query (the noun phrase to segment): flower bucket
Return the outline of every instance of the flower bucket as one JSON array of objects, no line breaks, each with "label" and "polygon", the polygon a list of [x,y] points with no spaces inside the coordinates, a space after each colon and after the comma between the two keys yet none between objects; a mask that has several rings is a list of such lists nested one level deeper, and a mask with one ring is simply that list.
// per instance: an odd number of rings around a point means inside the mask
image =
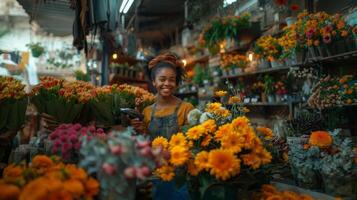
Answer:
[{"label": "flower bucket", "polygon": [[308,46],[307,53],[307,58],[310,59],[314,60],[319,58],[323,56],[323,54],[321,48],[318,46],[319,47],[311,46],[309,48]]},{"label": "flower bucket", "polygon": [[270,94],[268,96],[267,94],[268,103],[274,103],[275,101],[275,96]]},{"label": "flower bucket", "polygon": [[283,101],[283,96],[278,94],[276,94],[276,98],[275,98],[277,103],[279,103]]},{"label": "flower bucket", "polygon": [[270,62],[265,59],[260,59],[260,61],[258,67],[260,69],[265,69],[270,67]]}]

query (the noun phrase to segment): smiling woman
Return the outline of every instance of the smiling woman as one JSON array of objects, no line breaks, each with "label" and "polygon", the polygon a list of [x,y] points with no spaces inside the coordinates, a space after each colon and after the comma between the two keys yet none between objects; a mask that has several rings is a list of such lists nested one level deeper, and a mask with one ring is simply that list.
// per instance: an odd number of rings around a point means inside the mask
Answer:
[{"label": "smiling woman", "polygon": [[[162,136],[168,139],[174,134],[180,131],[182,126],[187,123],[187,114],[194,108],[191,104],[183,101],[173,95],[184,76],[184,71],[182,63],[178,57],[171,53],[166,53],[158,56],[149,62],[149,74],[152,82],[157,91],[156,102],[151,106],[145,108],[143,112],[144,116],[144,121],[132,120],[132,126],[139,132],[145,132],[149,134],[151,138],[155,138],[159,136]],[[178,190],[175,187],[174,182],[168,182],[154,181],[155,188],[153,193],[154,199],[189,199],[187,188],[188,187],[184,186]]]}]

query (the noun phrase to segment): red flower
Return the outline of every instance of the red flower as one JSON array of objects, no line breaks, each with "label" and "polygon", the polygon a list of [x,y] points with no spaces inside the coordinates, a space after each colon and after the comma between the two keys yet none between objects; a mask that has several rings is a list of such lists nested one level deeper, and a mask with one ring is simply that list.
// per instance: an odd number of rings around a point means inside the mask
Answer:
[{"label": "red flower", "polygon": [[286,5],[288,1],[289,0],[275,0],[278,5],[281,6]]},{"label": "red flower", "polygon": [[298,11],[300,8],[300,6],[296,4],[292,4],[290,7],[291,10],[294,11]]}]

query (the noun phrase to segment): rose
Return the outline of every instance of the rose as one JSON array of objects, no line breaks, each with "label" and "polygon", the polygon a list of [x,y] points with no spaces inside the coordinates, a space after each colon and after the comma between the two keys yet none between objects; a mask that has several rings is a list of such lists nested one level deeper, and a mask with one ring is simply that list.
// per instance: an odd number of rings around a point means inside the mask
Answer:
[{"label": "rose", "polygon": [[109,175],[113,175],[116,174],[117,170],[117,168],[113,165],[108,163],[104,163],[102,166],[102,168],[105,173]]}]

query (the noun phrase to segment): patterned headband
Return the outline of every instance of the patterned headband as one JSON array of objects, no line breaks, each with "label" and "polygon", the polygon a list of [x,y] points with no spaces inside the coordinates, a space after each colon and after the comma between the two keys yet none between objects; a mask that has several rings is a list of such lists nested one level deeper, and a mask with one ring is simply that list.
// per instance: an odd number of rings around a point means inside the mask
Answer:
[{"label": "patterned headband", "polygon": [[148,65],[148,68],[151,69],[156,66],[159,62],[165,62],[170,64],[174,66],[181,67],[181,68],[183,67],[183,63],[182,62],[178,57],[173,54],[169,53],[167,53],[159,55],[150,61]]}]

